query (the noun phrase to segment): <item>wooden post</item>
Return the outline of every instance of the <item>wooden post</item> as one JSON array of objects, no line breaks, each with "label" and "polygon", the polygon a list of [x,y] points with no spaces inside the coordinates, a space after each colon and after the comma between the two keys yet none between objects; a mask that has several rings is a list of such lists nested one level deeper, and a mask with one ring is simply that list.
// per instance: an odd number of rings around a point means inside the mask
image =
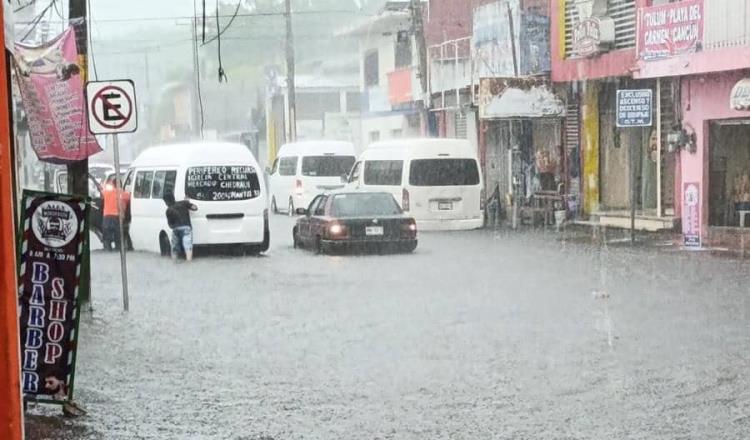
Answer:
[{"label": "wooden post", "polygon": [[[14,207],[11,152],[12,147],[10,133],[9,82],[6,57],[0,57],[0,384],[0,408],[0,438],[10,440],[21,440],[23,436],[23,419],[20,377],[20,366],[19,325],[17,313],[17,291]],[[0,32],[0,49],[5,47],[4,35]],[[7,4],[3,1],[0,5],[0,17]]]}]

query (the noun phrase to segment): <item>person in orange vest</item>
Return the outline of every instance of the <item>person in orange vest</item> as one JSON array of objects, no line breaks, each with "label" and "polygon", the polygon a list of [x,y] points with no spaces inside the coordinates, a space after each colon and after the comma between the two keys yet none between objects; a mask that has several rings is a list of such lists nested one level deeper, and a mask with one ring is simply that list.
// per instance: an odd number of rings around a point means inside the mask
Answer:
[{"label": "person in orange vest", "polygon": [[120,237],[117,201],[117,191],[115,185],[115,176],[113,175],[107,178],[103,191],[103,224],[102,222],[104,247],[106,251],[119,250],[120,244]]}]

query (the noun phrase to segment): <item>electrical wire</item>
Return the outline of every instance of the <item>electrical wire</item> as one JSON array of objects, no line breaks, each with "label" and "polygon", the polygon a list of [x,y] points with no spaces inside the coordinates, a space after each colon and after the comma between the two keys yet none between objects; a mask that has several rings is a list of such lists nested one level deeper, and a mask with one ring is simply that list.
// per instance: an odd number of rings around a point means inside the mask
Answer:
[{"label": "electrical wire", "polygon": [[97,80],[99,78],[95,60],[93,44],[93,39],[92,34],[93,30],[92,25],[92,14],[91,1],[87,0],[87,14],[88,16],[86,22],[87,31],[88,49],[88,56],[89,64],[91,64],[94,75],[94,79]]},{"label": "electrical wire", "polygon": [[197,35],[196,22],[198,17],[197,12],[196,0],[193,0],[194,12],[192,26],[193,24],[192,39],[192,44],[194,55],[194,66],[197,82],[196,86],[199,103],[200,117],[200,133],[201,139],[204,139],[205,116],[204,111],[204,107],[202,95],[201,84],[199,53],[197,41]]},{"label": "electrical wire", "polygon": [[35,4],[36,2],[36,0],[31,0],[31,1],[13,10],[14,13],[17,13]]},{"label": "electrical wire", "polygon": [[[239,0],[236,8],[234,12],[231,16],[229,21],[226,26],[222,29],[217,31],[217,35],[206,41],[204,37],[203,46],[204,46],[218,39],[230,28],[234,21],[237,17],[239,13],[240,8],[242,4],[242,0]],[[217,21],[217,29],[218,27],[218,19],[219,21],[218,8],[216,17]]]},{"label": "electrical wire", "polygon": [[224,70],[222,61],[221,46],[221,28],[219,20],[219,0],[216,0],[216,12],[217,36],[217,40],[218,72],[218,79],[219,83],[224,82],[228,82],[228,78]]},{"label": "electrical wire", "polygon": [[39,24],[46,14],[54,5],[56,0],[53,0],[32,20],[28,30],[20,40],[23,41],[27,39],[31,33],[35,30],[37,25]]}]

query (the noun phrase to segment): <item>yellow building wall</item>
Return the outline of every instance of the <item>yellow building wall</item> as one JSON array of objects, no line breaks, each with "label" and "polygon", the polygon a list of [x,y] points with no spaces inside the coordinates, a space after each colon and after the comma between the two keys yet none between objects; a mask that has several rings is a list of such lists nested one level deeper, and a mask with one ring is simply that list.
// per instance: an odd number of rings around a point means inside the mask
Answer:
[{"label": "yellow building wall", "polygon": [[583,208],[585,214],[591,214],[599,210],[600,193],[599,176],[600,172],[599,143],[599,104],[598,100],[599,92],[599,87],[598,83],[588,81],[583,94],[582,109],[582,135],[583,179]]}]

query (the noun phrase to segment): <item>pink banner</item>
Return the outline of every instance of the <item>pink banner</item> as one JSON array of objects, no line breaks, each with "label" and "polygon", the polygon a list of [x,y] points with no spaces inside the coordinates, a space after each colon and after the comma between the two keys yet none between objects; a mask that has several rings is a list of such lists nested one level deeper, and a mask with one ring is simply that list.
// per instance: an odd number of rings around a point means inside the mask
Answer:
[{"label": "pink banner", "polygon": [[78,63],[75,35],[73,28],[69,28],[54,40],[40,47],[31,47],[16,43],[14,56],[16,75],[23,102],[23,107],[27,116],[32,147],[40,160],[55,163],[68,163],[82,160],[102,150],[94,136],[90,134],[85,111],[85,103],[83,89],[82,70]]},{"label": "pink banner", "polygon": [[667,58],[694,51],[703,39],[704,22],[703,18],[704,12],[704,0],[685,0],[680,2],[644,8],[639,11],[638,30],[638,47],[640,60],[653,60]]}]

